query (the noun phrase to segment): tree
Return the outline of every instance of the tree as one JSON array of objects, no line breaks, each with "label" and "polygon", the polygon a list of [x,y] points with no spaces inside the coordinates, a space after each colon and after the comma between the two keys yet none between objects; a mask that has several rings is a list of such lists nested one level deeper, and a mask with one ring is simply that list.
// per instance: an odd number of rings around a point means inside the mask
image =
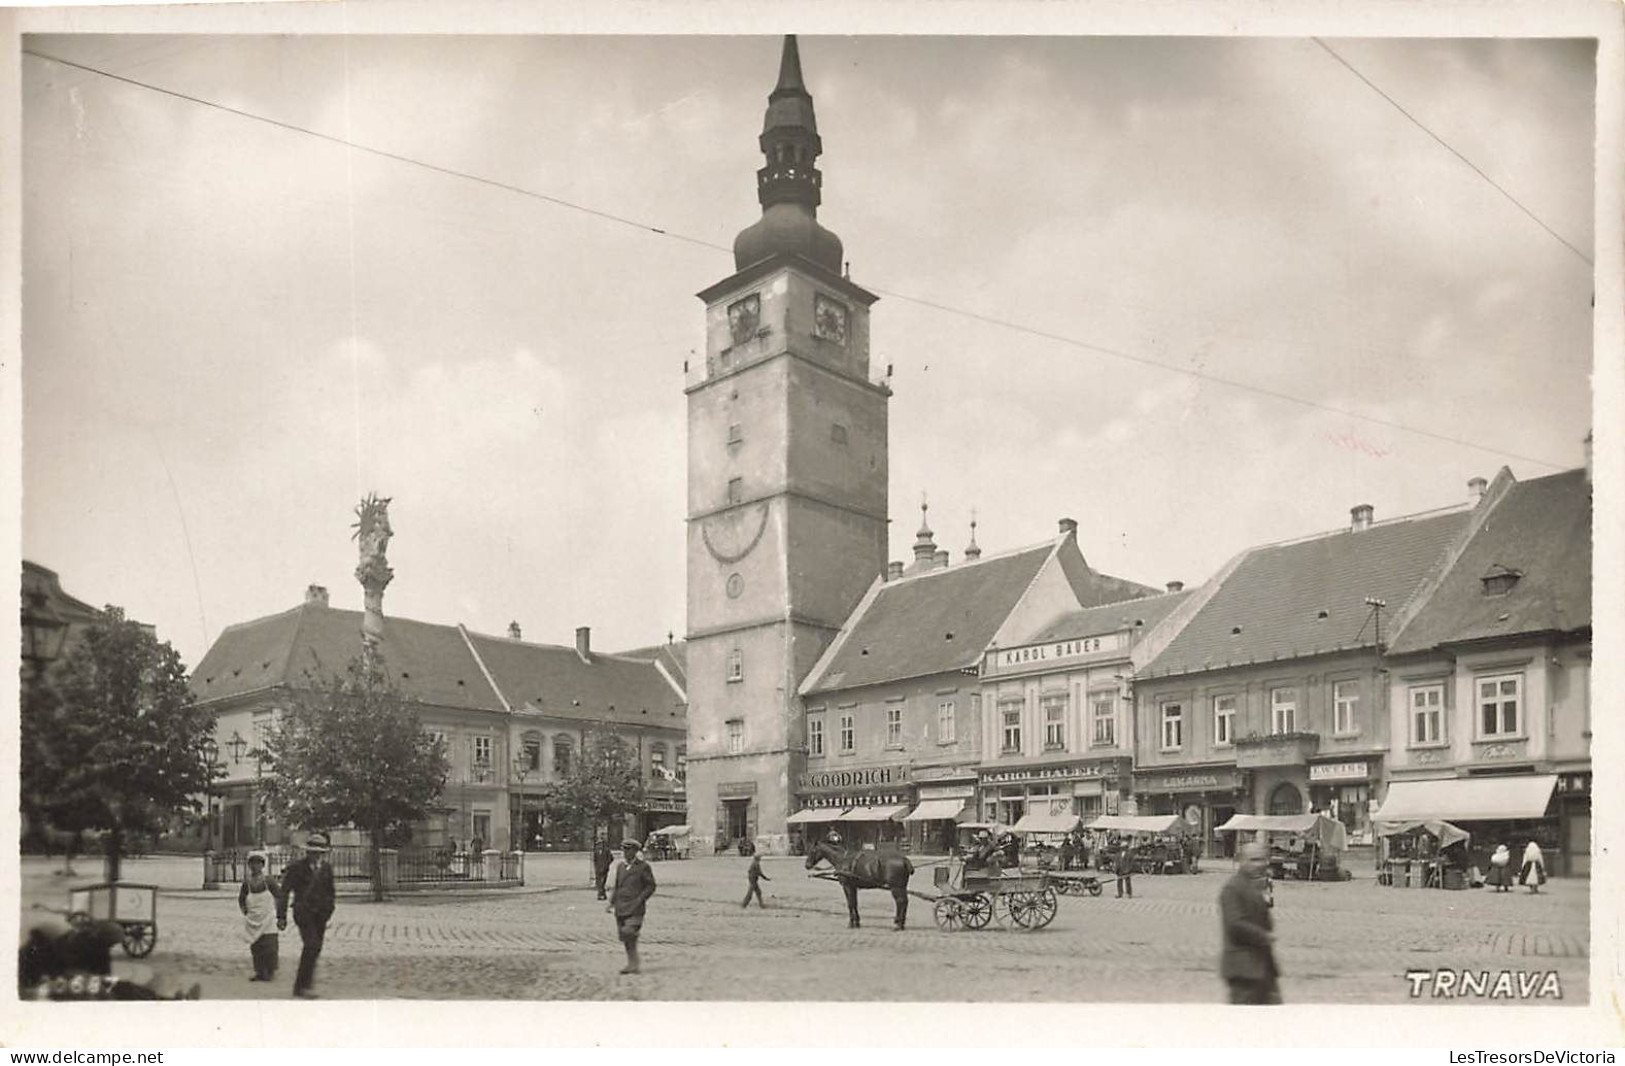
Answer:
[{"label": "tree", "polygon": [[442,742],[424,732],[411,702],[388,683],[380,665],[353,659],[344,675],[318,680],[308,689],[295,690],[286,709],[265,740],[267,802],[285,823],[304,829],[350,825],[366,830],[369,840],[374,901],[385,898],[381,852],[385,842],[426,816],[445,785],[449,767]]},{"label": "tree", "polygon": [[106,879],[119,881],[126,834],[160,829],[166,817],[182,811],[197,811],[215,772],[205,748],[213,734],[213,714],[196,706],[179,654],[147,627],[126,619],[122,610],[110,605],[45,682],[29,686],[23,695],[21,782],[24,810],[72,833],[106,831]]},{"label": "tree", "polygon": [[641,809],[644,799],[643,778],[635,750],[619,733],[613,725],[598,725],[588,729],[584,739],[582,757],[575,761],[563,780],[545,796],[544,803],[550,815],[578,822],[589,818],[595,825],[601,822],[615,823],[631,811]]}]

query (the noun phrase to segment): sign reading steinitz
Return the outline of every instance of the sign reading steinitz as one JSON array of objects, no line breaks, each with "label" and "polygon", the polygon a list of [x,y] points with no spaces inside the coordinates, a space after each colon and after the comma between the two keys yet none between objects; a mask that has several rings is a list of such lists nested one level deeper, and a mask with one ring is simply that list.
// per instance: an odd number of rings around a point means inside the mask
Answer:
[{"label": "sign reading steinitz", "polygon": [[804,791],[822,791],[878,786],[906,784],[909,779],[909,766],[885,766],[881,767],[802,773],[798,778],[798,788]]}]

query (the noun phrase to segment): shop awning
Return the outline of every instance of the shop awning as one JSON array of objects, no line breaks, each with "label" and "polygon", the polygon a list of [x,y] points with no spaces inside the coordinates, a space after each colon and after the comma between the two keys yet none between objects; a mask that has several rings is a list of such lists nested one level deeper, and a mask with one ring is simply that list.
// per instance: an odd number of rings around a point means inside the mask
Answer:
[{"label": "shop awning", "polygon": [[1237,814],[1222,825],[1216,827],[1215,832],[1236,832],[1255,831],[1269,833],[1288,833],[1312,838],[1327,850],[1342,851],[1347,847],[1346,829],[1341,822],[1320,813],[1294,815],[1265,815]]},{"label": "shop awning", "polygon": [[1395,782],[1390,784],[1381,808],[1370,813],[1371,822],[1378,823],[1428,821],[1477,821],[1535,819],[1544,816],[1557,780],[1556,775],[1510,775]]},{"label": "shop awning", "polygon": [[832,822],[838,820],[842,812],[842,808],[831,807],[823,808],[808,808],[793,813],[787,819],[787,824],[799,824],[815,822]]},{"label": "shop awning", "polygon": [[692,832],[690,825],[674,825],[661,828],[654,831],[654,835],[674,837],[688,835]]},{"label": "shop awning", "polygon": [[960,829],[974,832],[986,830],[995,835],[1008,831],[1009,827],[999,823],[991,822],[964,822],[959,825]]},{"label": "shop awning", "polygon": [[1470,842],[1471,834],[1448,822],[1437,821],[1425,822],[1397,822],[1383,823],[1378,827],[1380,836],[1389,837],[1417,831],[1428,833],[1438,839],[1440,848],[1448,847],[1458,842]]},{"label": "shop awning", "polygon": [[1104,815],[1087,824],[1086,828],[1093,830],[1105,830],[1119,832],[1160,834],[1179,831],[1186,828],[1182,818],[1178,815],[1140,816]]},{"label": "shop awning", "polygon": [[955,820],[964,809],[967,802],[963,799],[929,799],[921,801],[916,808],[901,820],[908,822],[936,820]]},{"label": "shop awning", "polygon": [[901,818],[909,809],[907,805],[887,805],[883,806],[862,806],[854,807],[846,811],[835,820],[846,822],[881,822]]},{"label": "shop awning", "polygon": [[1070,832],[1078,826],[1081,820],[1076,814],[1057,814],[1032,812],[1025,815],[1014,824],[1012,831],[1020,833],[1049,833],[1064,834]]}]

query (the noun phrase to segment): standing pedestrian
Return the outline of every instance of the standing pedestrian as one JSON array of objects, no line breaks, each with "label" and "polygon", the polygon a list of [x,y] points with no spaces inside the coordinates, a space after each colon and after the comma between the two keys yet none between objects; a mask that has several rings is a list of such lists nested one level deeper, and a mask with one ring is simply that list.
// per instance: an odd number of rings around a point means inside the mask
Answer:
[{"label": "standing pedestrian", "polygon": [[308,999],[319,998],[313,990],[315,967],[323,946],[326,927],[334,911],[335,895],[333,872],[328,860],[328,837],[317,832],[306,843],[304,856],[290,864],[284,872],[282,897],[278,899],[277,926],[279,930],[286,929],[287,911],[291,899],[294,918],[302,940],[302,950],[293,991],[295,996]]},{"label": "standing pedestrian", "polygon": [[1252,841],[1241,848],[1239,869],[1223,886],[1220,896],[1222,935],[1221,975],[1229,986],[1229,1003],[1255,1005],[1280,1004],[1282,1000],[1278,983],[1279,972],[1273,953],[1274,934],[1269,902],[1265,894],[1269,867],[1269,852],[1263,844]]},{"label": "standing pedestrian", "polygon": [[765,909],[765,901],[759,884],[760,880],[772,880],[761,870],[760,855],[753,855],[747,871],[748,883],[748,888],[742,904],[742,909],[747,909],[753,894],[761,909]]},{"label": "standing pedestrian", "polygon": [[1491,871],[1488,881],[1496,893],[1509,892],[1512,885],[1512,877],[1510,869],[1510,853],[1506,843],[1500,843],[1492,854],[1490,860]]},{"label": "standing pedestrian", "polygon": [[1526,847],[1519,876],[1519,883],[1529,886],[1531,894],[1538,894],[1540,884],[1544,884],[1547,878],[1542,851],[1537,842],[1531,838]]},{"label": "standing pedestrian", "polygon": [[1062,839],[1059,850],[1060,869],[1065,872],[1072,868],[1075,852],[1072,836],[1069,834]]},{"label": "standing pedestrian", "polygon": [[239,894],[239,906],[244,918],[244,935],[250,947],[253,969],[252,981],[271,981],[278,967],[279,939],[276,925],[277,909],[283,892],[275,880],[266,876],[267,857],[264,852],[256,851],[248,856],[248,876],[242,883]]},{"label": "standing pedestrian", "polygon": [[622,842],[623,860],[616,869],[614,884],[606,911],[615,915],[618,934],[626,950],[627,964],[619,973],[636,974],[640,972],[640,958],[638,952],[638,942],[645,914],[647,901],[656,891],[656,883],[650,865],[639,856],[640,844],[629,839]]},{"label": "standing pedestrian", "polygon": [[598,900],[607,900],[606,887],[608,875],[613,862],[613,856],[606,839],[600,836],[595,839],[592,857],[592,863]]},{"label": "standing pedestrian", "polygon": [[1135,838],[1131,835],[1125,839],[1119,852],[1117,862],[1117,898],[1123,898],[1126,890],[1127,897],[1133,899],[1132,877],[1137,860],[1137,851],[1135,845]]}]

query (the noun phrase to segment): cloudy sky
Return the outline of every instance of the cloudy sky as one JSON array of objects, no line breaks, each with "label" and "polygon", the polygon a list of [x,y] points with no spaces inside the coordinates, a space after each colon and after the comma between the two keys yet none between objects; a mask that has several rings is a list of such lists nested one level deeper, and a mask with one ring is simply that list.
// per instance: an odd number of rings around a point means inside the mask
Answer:
[{"label": "cloudy sky", "polygon": [[[699,290],[732,272],[731,238],[755,219],[756,139],[781,48],[774,38],[44,37],[25,47],[227,107],[663,229],[666,235],[26,55],[24,59],[24,555],[59,571],[69,592],[154,622],[192,664],[224,626],[295,606],[309,582],[329,586],[336,606],[359,607],[351,508],[369,490],[394,497],[388,613],[567,643],[582,624],[609,650],[684,632],[684,360],[703,344]],[[1591,266],[1592,223],[1593,49],[1587,41],[1328,40],[1369,85],[1311,39],[803,37],[801,53],[825,145],[823,222],[843,237],[855,281],[883,294],[872,319],[875,367],[891,364],[891,556],[906,559],[926,492],[937,540],[959,559],[973,508],[987,552],[1042,541],[1069,514],[1095,567],[1148,584],[1202,581],[1245,546],[1339,527],[1354,503],[1373,503],[1379,519],[1462,502],[1471,476],[1538,476],[1580,464],[1591,417]]]}]

